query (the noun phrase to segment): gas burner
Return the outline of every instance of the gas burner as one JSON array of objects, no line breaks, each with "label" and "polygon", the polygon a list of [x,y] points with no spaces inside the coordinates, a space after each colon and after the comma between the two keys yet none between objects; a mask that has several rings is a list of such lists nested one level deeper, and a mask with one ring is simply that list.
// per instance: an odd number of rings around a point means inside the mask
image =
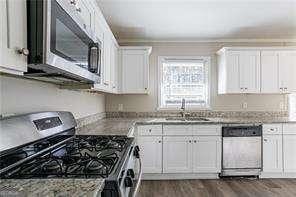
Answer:
[{"label": "gas burner", "polygon": [[51,159],[47,162],[43,163],[41,166],[41,168],[45,175],[46,174],[55,173],[55,174],[57,173],[58,174],[62,172],[63,171],[62,164],[63,166],[63,162],[60,160],[54,158],[52,159]]}]

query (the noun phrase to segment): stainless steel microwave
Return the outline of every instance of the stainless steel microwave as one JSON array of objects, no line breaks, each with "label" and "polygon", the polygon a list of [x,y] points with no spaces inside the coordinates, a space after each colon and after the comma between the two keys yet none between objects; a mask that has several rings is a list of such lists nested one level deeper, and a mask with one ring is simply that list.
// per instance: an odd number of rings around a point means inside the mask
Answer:
[{"label": "stainless steel microwave", "polygon": [[59,84],[78,83],[96,83],[100,82],[101,74],[101,61],[102,57],[101,48],[101,42],[95,37],[90,28],[86,26],[76,6],[69,0],[27,0],[28,34],[28,47],[29,51],[28,62],[28,71],[24,76],[40,80]]}]

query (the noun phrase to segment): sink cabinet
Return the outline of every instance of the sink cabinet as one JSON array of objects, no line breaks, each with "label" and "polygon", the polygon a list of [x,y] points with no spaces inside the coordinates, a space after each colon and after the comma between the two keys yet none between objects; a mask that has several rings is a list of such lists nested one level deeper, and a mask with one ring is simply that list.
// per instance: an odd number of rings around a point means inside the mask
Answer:
[{"label": "sink cabinet", "polygon": [[162,174],[186,174],[199,173],[218,174],[221,170],[221,125],[203,125],[199,124],[195,125],[187,124],[165,124],[163,125],[141,125],[137,127],[138,129],[137,142],[142,150],[143,166],[143,173],[146,174],[153,173]]},{"label": "sink cabinet", "polygon": [[221,137],[219,136],[201,136],[199,137],[195,137],[194,136],[192,145],[193,147],[192,155],[193,165],[193,172],[196,173],[220,173],[221,169]]}]

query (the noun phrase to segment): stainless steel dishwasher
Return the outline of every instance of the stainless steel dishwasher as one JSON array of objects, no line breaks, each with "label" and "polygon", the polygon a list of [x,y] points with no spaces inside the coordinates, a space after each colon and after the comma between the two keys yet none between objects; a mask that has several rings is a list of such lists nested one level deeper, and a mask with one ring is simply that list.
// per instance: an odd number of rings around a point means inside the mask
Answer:
[{"label": "stainless steel dishwasher", "polygon": [[228,126],[222,127],[222,171],[221,176],[258,176],[262,170],[262,125],[246,125],[242,126]]}]

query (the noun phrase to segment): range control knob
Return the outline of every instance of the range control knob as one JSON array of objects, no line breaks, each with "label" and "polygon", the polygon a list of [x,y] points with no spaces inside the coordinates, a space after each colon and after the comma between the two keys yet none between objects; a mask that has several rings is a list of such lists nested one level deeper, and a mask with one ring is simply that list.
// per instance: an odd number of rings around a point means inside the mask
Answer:
[{"label": "range control knob", "polygon": [[140,152],[139,146],[135,146],[134,151],[134,156],[137,158],[141,157],[140,156],[139,152]]},{"label": "range control knob", "polygon": [[133,187],[133,181],[131,177],[125,177],[124,182],[125,187],[130,188],[128,187]]},{"label": "range control knob", "polygon": [[128,176],[132,178],[135,178],[135,174],[133,169],[128,169],[127,173],[127,177]]}]

